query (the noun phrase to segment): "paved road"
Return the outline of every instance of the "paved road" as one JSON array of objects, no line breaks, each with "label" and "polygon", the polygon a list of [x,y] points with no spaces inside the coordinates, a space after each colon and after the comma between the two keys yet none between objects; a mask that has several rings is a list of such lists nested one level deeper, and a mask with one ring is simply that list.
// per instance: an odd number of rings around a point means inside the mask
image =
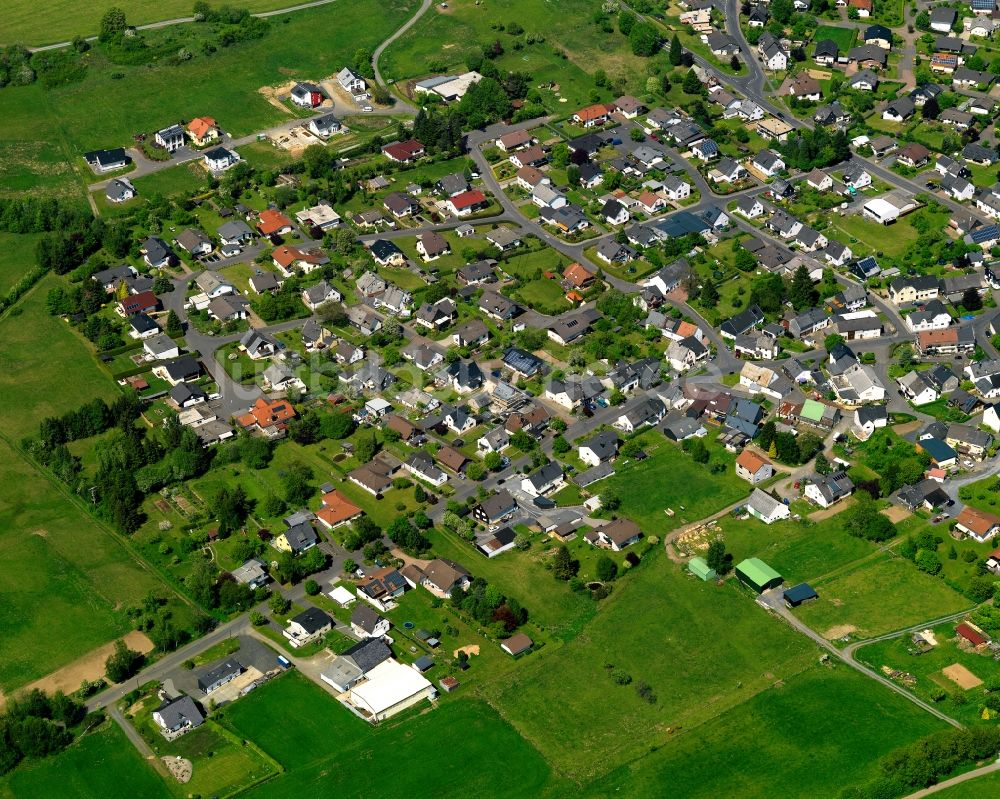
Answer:
[{"label": "paved road", "polygon": [[956,728],[962,728],[961,724],[930,704],[920,699],[906,689],[873,670],[855,661],[852,656],[836,647],[793,615],[784,604],[781,588],[766,592],[761,597],[762,602],[798,631],[811,639],[829,653],[860,673],[876,681],[925,710],[925,711]]},{"label": "paved road", "polygon": [[[116,706],[113,705],[107,708],[108,715],[115,721],[138,751],[142,755],[149,760],[154,760],[158,761],[152,749],[137,731],[133,725],[126,720],[121,712]],[[158,770],[163,771],[162,761],[160,761]]]},{"label": "paved road", "polygon": [[379,45],[373,53],[372,64],[376,81],[383,89],[388,87],[382,76],[379,65],[380,58],[384,51],[394,42],[407,32],[423,15],[432,6],[432,0],[423,0],[422,4],[415,14],[396,31]]}]

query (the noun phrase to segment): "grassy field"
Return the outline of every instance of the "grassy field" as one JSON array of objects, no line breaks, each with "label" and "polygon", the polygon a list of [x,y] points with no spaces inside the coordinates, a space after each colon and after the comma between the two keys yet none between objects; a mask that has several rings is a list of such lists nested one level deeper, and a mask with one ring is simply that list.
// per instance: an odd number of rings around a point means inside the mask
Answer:
[{"label": "grassy field", "polygon": [[[596,604],[587,593],[573,593],[566,584],[555,579],[544,565],[551,557],[548,545],[535,540],[531,549],[525,553],[513,551],[494,559],[487,559],[462,540],[450,533],[435,529],[431,536],[434,553],[440,557],[451,559],[463,564],[474,575],[483,577],[516,599],[529,610],[532,623],[542,628],[551,635],[567,640],[573,638],[596,611]],[[579,539],[575,544],[590,547]]]},{"label": "grassy field", "polygon": [[755,519],[744,521],[726,516],[718,522],[728,549],[736,562],[748,557],[759,557],[783,575],[788,584],[814,580],[837,568],[872,554],[876,551],[874,545],[861,539],[847,535],[836,515],[818,523],[788,520],[767,525]]},{"label": "grassy field", "polygon": [[857,659],[876,670],[886,666],[913,674],[918,679],[911,691],[926,701],[934,701],[936,693],[943,690],[950,694],[961,694],[964,700],[956,702],[949,698],[942,703],[942,711],[966,724],[980,722],[984,691],[982,687],[964,690],[942,673],[943,669],[956,663],[962,665],[984,682],[1000,677],[1000,664],[987,655],[964,651],[957,646],[954,622],[932,628],[938,643],[933,649],[917,656],[911,653],[913,646],[908,635],[860,647],[856,652]]},{"label": "grassy field", "polygon": [[[558,771],[580,781],[597,777],[666,744],[673,729],[692,727],[726,713],[768,687],[805,669],[816,650],[787,626],[775,622],[732,582],[719,586],[697,582],[661,555],[647,558],[626,585],[618,587],[583,633],[571,642],[551,652],[543,650],[496,693],[492,700]],[[650,705],[638,696],[635,685],[642,681],[650,685],[659,702]],[[616,685],[608,667],[620,668],[632,677],[634,685]],[[586,735],[560,735],[552,734],[569,720]]]},{"label": "grassy field", "polygon": [[905,252],[916,242],[918,234],[915,228],[904,217],[895,223],[888,232],[885,226],[864,218],[859,214],[842,217],[836,216],[831,221],[831,227],[841,238],[853,245],[858,241],[865,247],[865,251],[884,253],[891,256],[898,256]]},{"label": "grassy field", "polygon": [[[139,25],[191,15],[192,3],[187,0],[168,0],[152,5],[135,0],[118,0],[114,3],[102,4],[77,3],[72,0],[51,0],[39,6],[24,0],[12,0],[5,8],[3,44],[20,43],[31,46],[43,45],[71,39],[76,35],[89,36],[98,34],[102,12],[113,4],[125,12],[129,24]],[[240,0],[239,7],[255,12],[284,8],[292,5],[285,0]]]},{"label": "grassy field", "polygon": [[692,731],[686,731],[648,756],[613,771],[584,795],[640,797],[663,795],[663,785],[670,785],[669,796],[687,799],[714,799],[722,795],[738,796],[742,799],[767,799],[776,793],[786,797],[833,797],[840,786],[858,784],[875,775],[878,758],[920,736],[945,729],[945,725],[889,691],[843,667],[814,667],[769,688],[724,716]]},{"label": "grassy field", "polygon": [[[383,72],[397,81],[429,75],[436,68],[465,70],[465,58],[469,52],[496,39],[500,40],[506,52],[496,63],[503,70],[515,70],[531,73],[533,87],[552,82],[558,84],[559,96],[567,99],[566,113],[588,102],[590,93],[595,88],[591,76],[596,69],[604,69],[613,82],[623,78],[626,90],[637,92],[644,88],[646,60],[631,55],[627,43],[620,33],[604,33],[591,21],[594,5],[584,0],[561,0],[557,3],[546,0],[500,0],[487,4],[476,3],[472,0],[458,0],[443,8],[434,5],[413,28],[386,50],[379,65]],[[516,21],[530,34],[543,35],[544,41],[514,50],[515,37],[492,30],[491,25]],[[615,95],[605,88],[600,100],[613,99]],[[546,91],[547,99],[558,102],[554,94]]]},{"label": "grassy field", "polygon": [[[95,180],[79,156],[90,149],[126,145],[135,133],[152,131],[178,120],[211,113],[223,128],[237,137],[290,118],[257,91],[262,87],[282,84],[294,78],[317,80],[337,72],[360,47],[372,49],[407,18],[415,7],[412,0],[396,0],[382,5],[370,0],[349,0],[289,15],[287,24],[274,19],[272,30],[263,39],[227,48],[207,57],[200,54],[178,66],[111,66],[96,52],[84,81],[56,89],[45,89],[39,84],[5,89],[0,96],[4,125],[0,135],[0,183],[6,192],[36,188],[54,191],[79,191],[80,184]],[[183,29],[177,27],[178,46],[185,43]],[[158,17],[163,11],[158,5],[150,11]]]},{"label": "grassy field", "polygon": [[[602,482],[602,490],[613,490],[625,501],[621,512],[638,523],[647,534],[661,534],[684,524],[698,520],[748,495],[750,491],[747,483],[736,476],[731,466],[733,456],[713,444],[709,445],[714,457],[725,463],[727,468],[719,474],[711,474],[707,465],[696,464],[680,447],[657,435],[646,450],[650,457],[644,461],[616,466],[616,474]],[[665,475],[685,475],[683,480],[664,479]],[[676,514],[669,518],[663,511],[671,507]]]},{"label": "grassy field", "polygon": [[36,243],[41,234],[18,234],[0,233],[0,296],[5,295],[18,280],[35,266],[34,252]]},{"label": "grassy field", "polygon": [[134,184],[140,198],[148,198],[157,194],[168,196],[207,187],[208,183],[207,175],[197,162],[191,162],[166,169],[135,179]]},{"label": "grassy field", "polygon": [[887,554],[863,563],[859,567],[813,583],[820,596],[818,600],[802,606],[796,614],[811,627],[822,633],[847,625],[855,628],[854,635],[859,638],[867,638],[968,608],[972,603],[945,584],[943,580],[918,572],[911,563],[902,558]]},{"label": "grassy field", "polygon": [[[59,279],[48,275],[19,304],[20,314],[7,316],[0,321],[0,340],[4,341],[0,356],[0,392],[9,410],[0,416],[0,431],[16,440],[26,435],[36,435],[38,422],[46,416],[62,413],[96,397],[112,398],[118,390],[111,378],[101,371],[88,346],[60,318],[49,315],[45,307],[45,298],[48,290],[59,283]],[[58,386],[72,386],[74,391],[57,391]]]},{"label": "grassy field", "polygon": [[841,53],[846,53],[854,44],[857,33],[855,29],[851,28],[844,28],[825,25],[818,26],[812,36],[813,42],[820,42],[828,39],[834,41],[838,46]]},{"label": "grassy field", "polygon": [[[290,674],[244,698],[225,711],[225,723],[239,735],[254,742],[288,769],[284,774],[245,795],[257,799],[279,799],[318,794],[364,799],[371,796],[371,782],[355,767],[362,763],[370,774],[378,774],[379,794],[419,797],[489,794],[502,784],[505,797],[536,797],[542,789],[553,788],[551,772],[542,757],[488,706],[466,695],[459,702],[444,698],[436,710],[389,721],[375,729],[353,716],[322,690],[295,674]],[[511,780],[513,766],[518,778]]]},{"label": "grassy field", "polygon": [[5,799],[52,799],[56,797],[71,796],[75,799],[133,799],[138,796],[147,799],[169,799],[172,795],[166,785],[144,761],[116,724],[108,722],[97,732],[88,735],[57,756],[25,764],[0,781],[0,798]]},{"label": "grassy field", "polygon": [[[106,531],[61,493],[59,486],[16,453],[8,442],[36,433],[41,417],[66,411],[96,397],[113,398],[117,387],[100,369],[86,345],[60,319],[49,316],[44,307],[45,293],[58,279],[48,276],[16,307],[24,312],[0,320],[0,334],[4,342],[0,390],[9,410],[0,416],[0,432],[7,440],[0,441],[0,568],[7,577],[0,587],[0,688],[9,690],[46,674],[131,629],[125,616],[126,606],[137,604],[150,590],[166,596],[170,593],[157,577],[142,568]],[[72,386],[72,390],[57,391],[59,386]]]}]

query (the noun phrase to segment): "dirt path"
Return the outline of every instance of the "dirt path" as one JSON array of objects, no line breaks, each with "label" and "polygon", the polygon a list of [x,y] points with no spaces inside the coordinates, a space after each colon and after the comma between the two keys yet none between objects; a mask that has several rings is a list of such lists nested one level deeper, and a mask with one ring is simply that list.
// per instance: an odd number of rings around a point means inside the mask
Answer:
[{"label": "dirt path", "polygon": [[[27,691],[38,688],[50,694],[58,690],[68,694],[79,689],[84,680],[94,681],[104,677],[106,660],[113,651],[115,642],[113,641],[94,650],[77,660],[48,675],[25,686],[21,690]],[[137,631],[132,631],[120,639],[132,650],[147,654],[154,649],[154,645],[144,633]],[[6,697],[0,693],[0,709],[5,705]]]}]

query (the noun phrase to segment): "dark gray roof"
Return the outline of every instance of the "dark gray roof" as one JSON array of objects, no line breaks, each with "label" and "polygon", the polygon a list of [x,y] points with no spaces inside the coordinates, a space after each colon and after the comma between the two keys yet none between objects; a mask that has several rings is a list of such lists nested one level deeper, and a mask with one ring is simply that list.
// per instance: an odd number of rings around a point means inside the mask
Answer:
[{"label": "dark gray roof", "polygon": [[304,628],[308,634],[313,634],[321,630],[325,627],[333,624],[333,619],[318,607],[309,607],[289,620]]},{"label": "dark gray roof", "polygon": [[383,662],[392,657],[392,653],[388,646],[379,638],[370,638],[352,647],[343,653],[343,657],[350,659],[363,673],[367,673]]},{"label": "dark gray roof", "polygon": [[193,727],[200,725],[205,721],[204,717],[196,704],[190,696],[183,695],[176,698],[167,700],[153,712],[160,715],[166,728],[172,730],[182,726],[186,723]]},{"label": "dark gray roof", "polygon": [[619,439],[617,434],[609,429],[601,432],[584,442],[581,446],[591,449],[598,458],[603,461],[614,457],[617,453]]},{"label": "dark gray roof", "polygon": [[541,488],[558,479],[563,473],[562,466],[558,463],[554,461],[550,461],[527,477],[535,487],[537,489]]},{"label": "dark gray roof", "polygon": [[206,690],[227,677],[240,674],[244,669],[243,664],[235,658],[227,658],[227,659],[203,673],[198,679],[198,685],[202,690]]},{"label": "dark gray roof", "polygon": [[293,551],[298,551],[312,544],[317,543],[318,539],[312,525],[307,521],[302,521],[288,528],[284,533],[285,537]]}]

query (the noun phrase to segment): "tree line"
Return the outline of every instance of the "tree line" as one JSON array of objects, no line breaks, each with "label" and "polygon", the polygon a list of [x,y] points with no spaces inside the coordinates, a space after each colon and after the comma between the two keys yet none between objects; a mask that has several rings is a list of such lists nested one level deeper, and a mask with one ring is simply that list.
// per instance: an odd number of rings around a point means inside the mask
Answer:
[{"label": "tree line", "polygon": [[866,785],[842,790],[839,799],[892,799],[935,784],[963,767],[985,759],[994,759],[1000,746],[1000,726],[974,726],[964,729],[950,729],[927,736],[908,746],[899,749],[884,757],[879,766],[879,774]]},{"label": "tree line", "polygon": [[14,696],[7,701],[5,710],[0,716],[0,775],[12,770],[25,759],[41,758],[57,753],[69,745],[74,739],[73,728],[79,727],[87,715],[83,705],[61,692],[57,692],[50,697],[37,688],[21,696]]}]

